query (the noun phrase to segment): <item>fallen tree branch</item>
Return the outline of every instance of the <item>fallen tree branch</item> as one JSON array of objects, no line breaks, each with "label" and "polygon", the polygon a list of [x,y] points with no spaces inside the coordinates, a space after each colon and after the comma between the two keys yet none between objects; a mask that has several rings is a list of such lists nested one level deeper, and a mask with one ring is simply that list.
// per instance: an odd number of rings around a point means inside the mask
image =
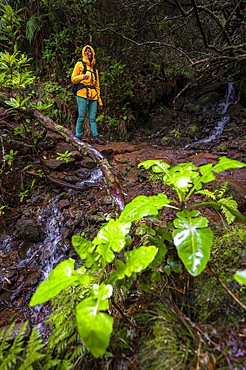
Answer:
[{"label": "fallen tree branch", "polygon": [[246,307],[233,293],[226,285],[211,266],[210,265],[210,269],[213,274],[218,281],[224,289],[238,305],[244,310],[246,310]]},{"label": "fallen tree branch", "polygon": [[48,179],[49,181],[60,186],[67,187],[74,190],[84,190],[90,188],[98,188],[100,187],[96,184],[91,183],[91,184],[85,181],[82,185],[78,185],[72,184],[68,182],[55,178],[47,174],[45,174],[41,175],[33,171],[29,171],[31,170],[25,172],[33,176],[35,176],[41,178],[41,177],[44,178]]}]

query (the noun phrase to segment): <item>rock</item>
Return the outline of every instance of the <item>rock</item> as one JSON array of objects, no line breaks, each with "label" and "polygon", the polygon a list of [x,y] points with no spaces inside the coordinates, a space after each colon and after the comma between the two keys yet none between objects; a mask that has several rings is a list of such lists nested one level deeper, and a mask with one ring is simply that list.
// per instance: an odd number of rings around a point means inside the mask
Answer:
[{"label": "rock", "polygon": [[68,208],[71,204],[71,202],[67,199],[61,199],[58,204],[59,209],[61,210],[65,208]]},{"label": "rock", "polygon": [[68,169],[75,161],[75,159],[70,157],[69,159],[68,157],[68,161],[67,163],[63,160],[56,160],[55,158],[49,159],[43,159],[42,161],[45,166],[54,171],[64,171]]},{"label": "rock", "polygon": [[16,230],[19,238],[23,240],[26,240],[34,242],[40,242],[44,240],[45,238],[45,231],[43,226],[37,222],[37,220],[33,218],[29,219],[22,218],[17,221],[16,226]]},{"label": "rock", "polygon": [[197,104],[200,105],[205,106],[210,105],[214,105],[214,102],[219,101],[221,97],[220,94],[214,91],[207,93],[203,95],[197,100]]},{"label": "rock", "polygon": [[82,179],[86,179],[90,177],[91,171],[89,169],[85,168],[80,168],[80,169],[76,171],[76,175]]},{"label": "rock", "polygon": [[40,280],[42,276],[41,272],[34,271],[30,271],[25,277],[25,280],[23,286],[26,287],[31,287],[37,284]]}]

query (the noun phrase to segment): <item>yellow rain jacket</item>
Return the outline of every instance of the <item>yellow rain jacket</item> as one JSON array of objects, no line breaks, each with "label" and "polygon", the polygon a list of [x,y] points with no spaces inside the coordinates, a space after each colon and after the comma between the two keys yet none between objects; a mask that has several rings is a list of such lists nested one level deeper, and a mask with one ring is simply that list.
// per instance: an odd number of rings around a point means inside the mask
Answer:
[{"label": "yellow rain jacket", "polygon": [[[101,98],[100,93],[99,74],[96,68],[96,76],[94,72],[94,67],[96,63],[95,54],[94,49],[89,45],[85,45],[82,50],[82,58],[85,63],[87,68],[86,73],[89,77],[89,79],[84,79],[84,67],[82,62],[77,62],[74,68],[71,78],[71,82],[74,84],[82,83],[85,87],[77,91],[77,95],[84,98],[88,98],[90,100],[98,100],[99,107],[103,105]],[[87,58],[84,53],[87,47],[91,48],[92,56],[92,62]]]}]

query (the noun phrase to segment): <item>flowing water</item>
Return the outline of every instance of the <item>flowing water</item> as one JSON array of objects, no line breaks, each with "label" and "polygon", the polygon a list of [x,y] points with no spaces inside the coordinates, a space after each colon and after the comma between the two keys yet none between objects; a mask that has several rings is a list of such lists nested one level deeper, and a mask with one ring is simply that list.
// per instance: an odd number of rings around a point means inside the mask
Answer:
[{"label": "flowing water", "polygon": [[[41,262],[40,269],[42,273],[43,277],[40,282],[48,278],[49,273],[53,270],[56,265],[62,261],[66,257],[64,253],[64,243],[63,239],[64,219],[63,215],[59,209],[58,204],[60,196],[55,196],[39,213],[38,218],[39,222],[45,224],[45,239],[41,245],[39,249],[39,258]],[[102,172],[99,168],[95,168],[95,169],[91,171],[91,174],[89,178],[80,182],[79,185],[82,185],[84,183],[90,184],[95,183],[103,179]],[[36,324],[38,324],[39,330],[42,331],[41,325],[42,323],[39,318],[39,314],[43,307],[43,305],[39,305],[32,308]],[[45,314],[46,318],[49,313],[48,310]],[[43,316],[41,320],[43,322]]]},{"label": "flowing water", "polygon": [[59,198],[59,196],[51,200],[50,204],[41,210],[39,214],[38,219],[43,223],[45,222],[46,235],[45,239],[41,248],[41,257],[42,265],[41,267],[44,279],[47,279],[49,274],[57,263],[62,259],[63,253],[60,248],[62,239],[63,220],[64,220],[63,216],[57,205]]},{"label": "flowing water", "polygon": [[227,85],[227,91],[226,91],[224,99],[215,104],[214,109],[215,113],[216,112],[223,117],[216,123],[216,124],[214,128],[211,132],[208,138],[202,139],[193,143],[187,145],[185,148],[196,145],[204,143],[208,143],[215,140],[216,139],[221,135],[224,129],[224,128],[229,121],[230,120],[230,116],[226,114],[227,110],[229,106],[236,103],[235,98],[235,94],[234,83],[230,81]]},{"label": "flowing water", "polygon": [[91,185],[89,184],[94,184],[98,182],[103,180],[103,176],[102,172],[100,168],[96,168],[91,171],[90,177],[85,180],[79,182],[75,185],[83,186],[82,185],[86,184]]}]

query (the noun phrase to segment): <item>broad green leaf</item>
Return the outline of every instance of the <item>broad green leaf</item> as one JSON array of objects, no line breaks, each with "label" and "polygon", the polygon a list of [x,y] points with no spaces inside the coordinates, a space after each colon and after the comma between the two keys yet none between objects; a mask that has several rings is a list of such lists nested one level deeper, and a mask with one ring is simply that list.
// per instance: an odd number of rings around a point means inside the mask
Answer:
[{"label": "broad green leaf", "polygon": [[112,285],[108,284],[106,286],[103,282],[101,285],[95,284],[93,286],[93,294],[95,298],[99,298],[101,300],[106,300],[111,297],[113,292],[113,288]]},{"label": "broad green leaf", "polygon": [[175,188],[179,188],[180,189],[185,190],[190,186],[191,182],[191,178],[185,175],[182,176],[178,175],[173,178],[173,183],[175,187]]},{"label": "broad green leaf", "polygon": [[38,304],[42,304],[60,293],[64,289],[71,285],[77,285],[76,275],[74,275],[74,266],[75,260],[71,259],[59,263],[60,264],[55,267],[49,275],[47,280],[43,281],[40,285],[37,290],[34,294],[30,302],[29,306],[34,306]]},{"label": "broad green leaf", "polygon": [[126,262],[125,267],[124,273],[129,277],[134,273],[139,273],[148,267],[149,265],[154,259],[158,251],[158,249],[154,246],[143,246],[141,247],[124,253],[125,261]]},{"label": "broad green leaf", "polygon": [[136,273],[139,273],[148,267],[154,259],[159,249],[154,246],[149,246],[147,247],[143,246],[141,247],[124,253],[126,263],[125,264],[120,260],[115,260],[115,270],[110,273],[109,282],[113,282],[116,280],[121,280],[125,278],[125,275],[129,277]]},{"label": "broad green leaf", "polygon": [[[114,251],[119,252],[124,248],[126,242],[125,237],[129,232],[130,231],[131,223],[129,222],[119,222],[119,220],[115,220],[111,219],[107,224],[107,225],[100,229],[97,235],[92,242],[93,244],[98,245],[103,244],[108,246],[108,248]],[[100,248],[97,248],[97,252],[101,254],[100,252]]]},{"label": "broad green leaf", "polygon": [[103,267],[106,262],[111,262],[114,260],[115,256],[113,252],[120,252],[125,246],[127,241],[126,236],[129,232],[132,223],[126,222],[120,222],[117,220],[113,220],[113,219],[109,221],[107,225],[102,228],[94,239],[92,243],[98,246],[96,252],[102,256],[101,261]]},{"label": "broad green leaf", "polygon": [[104,354],[109,344],[110,338],[113,328],[113,318],[106,313],[100,312],[99,309],[98,301],[92,298],[87,298],[77,305],[76,310],[76,318],[78,325],[78,330],[81,337],[85,345],[95,358],[98,358]]},{"label": "broad green leaf", "polygon": [[149,197],[141,195],[135,198],[129,203],[126,205],[119,218],[119,221],[124,222],[131,222],[139,220],[144,217],[147,216],[152,215],[156,215],[158,214],[158,210],[160,209],[165,205],[169,204],[172,201],[166,197],[166,195],[162,193],[154,196],[149,196]]},{"label": "broad green leaf", "polygon": [[190,177],[188,178],[192,179],[198,176],[197,168],[192,162],[189,162],[185,163],[181,163],[175,166],[171,169],[170,168],[169,173],[171,178],[170,181],[171,181],[173,176],[177,176],[180,175],[180,177],[185,176]]},{"label": "broad green leaf", "polygon": [[204,217],[195,218],[199,213],[199,211],[185,211],[183,212],[178,212],[177,215],[179,217],[174,220],[174,225],[176,228],[173,232],[174,243],[177,249],[178,254],[180,258],[184,264],[186,268],[191,275],[196,276],[200,274],[205,268],[210,257],[210,250],[213,236],[213,232],[209,229],[207,229],[207,219]]},{"label": "broad green leaf", "polygon": [[81,259],[85,261],[85,266],[88,268],[93,268],[91,267],[97,268],[99,265],[99,261],[100,257],[98,253],[95,251],[96,247],[93,243],[82,236],[78,235],[73,235],[72,238],[72,244]]},{"label": "broad green leaf", "polygon": [[213,165],[211,164],[207,164],[200,167],[200,172],[202,176],[201,177],[201,182],[206,183],[207,183],[214,180],[215,178],[215,176],[212,171],[213,171]]},{"label": "broad green leaf", "polygon": [[102,255],[101,262],[102,264],[105,268],[105,262],[107,262],[111,263],[115,259],[115,255],[112,250],[112,248],[113,240],[112,243],[104,244],[99,245],[97,249],[97,253],[98,252],[101,257]]},{"label": "broad green leaf", "polygon": [[217,164],[213,167],[213,171],[217,173],[222,172],[229,169],[245,167],[246,165],[245,163],[235,160],[230,159],[226,157],[220,157],[218,164]]},{"label": "broad green leaf", "polygon": [[176,166],[173,167],[169,172],[169,177],[166,177],[165,183],[173,185],[173,187],[179,189],[185,192],[190,185],[193,181],[194,177],[195,178],[199,175],[197,171],[196,170],[197,168],[193,163],[189,162],[187,163],[181,163]]},{"label": "broad green leaf", "polygon": [[234,279],[241,284],[242,284],[246,285],[246,270],[241,270],[243,271],[237,271],[234,275]]},{"label": "broad green leaf", "polygon": [[143,162],[142,161],[139,165],[138,163],[138,167],[143,167],[146,169],[148,169],[152,167],[152,171],[156,173],[166,173],[166,169],[167,171],[169,167],[170,169],[170,165],[166,163],[161,160],[148,160]]},{"label": "broad green leaf", "polygon": [[195,178],[199,176],[198,172],[196,170],[197,168],[193,163],[189,162],[187,163],[182,163],[175,166],[171,169],[169,170],[168,174],[169,175],[165,177],[164,183],[173,187],[177,194],[180,202],[182,202],[186,193],[191,186]]},{"label": "broad green leaf", "polygon": [[190,191],[186,197],[186,201],[188,199],[195,190],[199,190],[203,187],[202,183],[206,183],[211,181],[215,179],[215,177],[212,171],[212,164],[207,164],[205,165],[200,167],[200,170],[201,176],[199,176],[194,179],[193,186]]}]

